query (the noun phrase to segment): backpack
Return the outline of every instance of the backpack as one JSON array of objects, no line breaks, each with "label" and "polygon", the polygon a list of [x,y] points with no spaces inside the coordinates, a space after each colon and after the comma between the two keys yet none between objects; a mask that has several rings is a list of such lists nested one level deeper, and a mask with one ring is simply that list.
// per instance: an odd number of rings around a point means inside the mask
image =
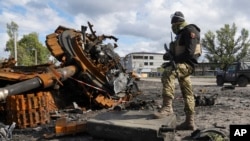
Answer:
[{"label": "backpack", "polygon": [[[196,46],[194,54],[194,58],[197,58],[201,56],[202,54],[202,48],[200,43],[199,42]],[[187,26],[185,27],[190,29],[195,28],[200,34],[200,28],[194,24],[190,24]]]}]

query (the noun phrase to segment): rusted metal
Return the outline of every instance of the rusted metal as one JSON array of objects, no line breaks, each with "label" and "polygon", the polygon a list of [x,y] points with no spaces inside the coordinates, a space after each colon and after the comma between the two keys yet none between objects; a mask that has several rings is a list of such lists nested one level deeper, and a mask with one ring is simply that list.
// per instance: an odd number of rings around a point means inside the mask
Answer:
[{"label": "rusted metal", "polygon": [[[82,26],[80,30],[69,28],[62,26],[58,26],[54,33],[48,34],[46,37],[46,45],[51,53],[61,64],[57,66],[51,63],[32,66],[15,66],[16,61],[12,59],[6,60],[0,65],[0,91],[1,111],[9,110],[8,113],[9,121],[21,121],[16,124],[23,128],[30,127],[49,122],[49,117],[41,117],[49,114],[48,113],[54,108],[62,107],[57,102],[49,106],[48,102],[53,100],[48,100],[42,101],[48,104],[42,105],[37,101],[43,102],[39,99],[40,93],[44,94],[41,97],[45,97],[46,93],[50,92],[52,96],[57,96],[57,100],[61,101],[66,105],[73,102],[72,100],[78,100],[78,105],[83,105],[90,108],[95,106],[103,108],[110,108],[117,104],[118,99],[128,100],[141,93],[135,81],[135,76],[127,73],[120,62],[120,57],[114,50],[117,46],[117,38],[111,35],[97,35],[93,29],[93,25],[88,22],[88,26]],[[105,39],[110,39],[116,43],[103,43]],[[89,27],[90,33],[86,33]],[[57,94],[51,93],[55,90]],[[30,100],[34,105],[29,104]]]},{"label": "rusted metal", "polygon": [[86,121],[71,121],[68,119],[64,117],[65,118],[60,118],[56,120],[55,131],[56,136],[61,136],[66,135],[75,134],[83,132],[86,132],[87,128],[86,125]]},{"label": "rusted metal", "polygon": [[7,68],[15,66],[16,62],[17,61],[13,58],[8,58],[10,59],[6,59],[0,64],[0,68]]},{"label": "rusted metal", "polygon": [[61,81],[58,79],[64,80],[72,76],[76,72],[76,68],[73,66],[66,66],[68,67],[61,68],[56,70],[56,75],[54,71],[49,71],[48,73],[36,74],[33,78],[11,85],[1,88],[0,89],[0,101],[6,99],[7,96],[12,95],[18,94],[32,90],[39,87],[43,86],[43,88],[47,88],[55,84],[55,83]]},{"label": "rusted metal", "polygon": [[6,107],[7,115],[6,122],[9,123],[16,122],[17,126],[20,128],[35,127],[39,125],[45,124],[50,122],[50,117],[49,112],[57,110],[57,108],[50,92],[48,91],[39,91],[39,92],[23,94],[8,96],[6,100]]}]

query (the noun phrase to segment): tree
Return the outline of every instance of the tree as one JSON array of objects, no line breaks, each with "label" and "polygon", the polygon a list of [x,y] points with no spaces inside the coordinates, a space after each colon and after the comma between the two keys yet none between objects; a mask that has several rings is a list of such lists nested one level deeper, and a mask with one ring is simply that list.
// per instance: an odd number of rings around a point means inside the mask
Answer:
[{"label": "tree", "polygon": [[[36,63],[39,64],[47,63],[49,59],[50,54],[48,49],[42,45],[39,41],[38,33],[34,32],[31,33],[27,35],[23,35],[23,37],[18,41],[17,42],[17,57],[18,65],[27,65],[25,66],[31,65],[35,65]],[[7,32],[10,38],[8,42],[7,40],[5,51],[10,51],[11,58],[12,57],[13,57],[15,53],[14,52],[14,40],[13,35],[14,31],[16,34],[18,31],[18,26],[16,23],[12,22],[11,24],[7,24]]]},{"label": "tree", "polygon": [[9,51],[10,52],[10,56],[16,59],[17,61],[17,53],[16,55],[17,50],[17,46],[16,42],[18,41],[16,41],[18,37],[18,25],[14,22],[12,21],[9,25],[7,22],[7,33],[10,38],[8,42],[7,40],[5,51]]},{"label": "tree", "polygon": [[217,63],[221,64],[220,67],[221,69],[225,69],[228,65],[236,61],[239,61],[243,59],[247,55],[248,49],[250,45],[249,34],[248,30],[247,30],[243,28],[240,33],[239,37],[235,37],[237,32],[237,28],[235,24],[233,22],[233,24],[230,28],[230,25],[226,24],[225,23],[224,27],[219,30],[216,31],[216,36],[212,31],[208,31],[205,35],[201,42],[204,50],[206,54],[205,53],[205,58],[211,63]]},{"label": "tree", "polygon": [[18,43],[20,50],[19,50],[20,52],[18,56],[19,56],[20,64],[23,65],[35,65],[37,61],[37,64],[40,64],[47,63],[49,59],[50,54],[49,50],[40,43],[38,37],[38,33],[34,32],[27,35],[24,35],[23,37]]}]

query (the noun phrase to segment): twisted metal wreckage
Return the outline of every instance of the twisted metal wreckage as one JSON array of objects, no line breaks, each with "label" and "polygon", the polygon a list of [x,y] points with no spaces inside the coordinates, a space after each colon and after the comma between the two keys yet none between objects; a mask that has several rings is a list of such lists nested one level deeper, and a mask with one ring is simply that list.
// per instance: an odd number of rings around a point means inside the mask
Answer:
[{"label": "twisted metal wreckage", "polygon": [[50,121],[50,112],[66,107],[74,102],[87,109],[96,108],[110,108],[117,104],[121,100],[129,101],[135,96],[141,93],[135,81],[135,77],[130,73],[126,73],[126,71],[121,64],[119,55],[114,50],[118,45],[109,43],[104,44],[103,41],[107,39],[111,39],[117,42],[117,38],[113,36],[101,35],[96,35],[96,33],[93,29],[91,23],[88,22],[88,26],[91,32],[92,33],[87,33],[87,26],[82,26],[80,31],[66,27],[60,26],[55,30],[55,32],[46,36],[46,45],[52,54],[61,64],[58,66],[49,63],[35,66],[15,66],[15,61],[11,60],[3,63],[0,70],[0,102],[1,100],[0,112],[2,120],[9,124],[15,122],[19,128],[34,127],[38,125],[45,124]]}]

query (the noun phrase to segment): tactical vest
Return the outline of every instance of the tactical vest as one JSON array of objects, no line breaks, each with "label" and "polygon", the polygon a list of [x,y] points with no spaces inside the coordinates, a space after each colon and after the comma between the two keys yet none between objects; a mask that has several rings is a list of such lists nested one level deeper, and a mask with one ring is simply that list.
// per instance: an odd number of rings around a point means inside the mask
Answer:
[{"label": "tactical vest", "polygon": [[[179,45],[179,40],[180,42],[181,35],[179,35],[179,37],[174,42],[170,43],[170,51],[175,55],[173,56],[178,56],[185,52],[185,46]],[[198,43],[197,45],[196,43],[195,51],[193,55],[194,57],[198,57],[201,56],[202,50],[200,43]]]}]

